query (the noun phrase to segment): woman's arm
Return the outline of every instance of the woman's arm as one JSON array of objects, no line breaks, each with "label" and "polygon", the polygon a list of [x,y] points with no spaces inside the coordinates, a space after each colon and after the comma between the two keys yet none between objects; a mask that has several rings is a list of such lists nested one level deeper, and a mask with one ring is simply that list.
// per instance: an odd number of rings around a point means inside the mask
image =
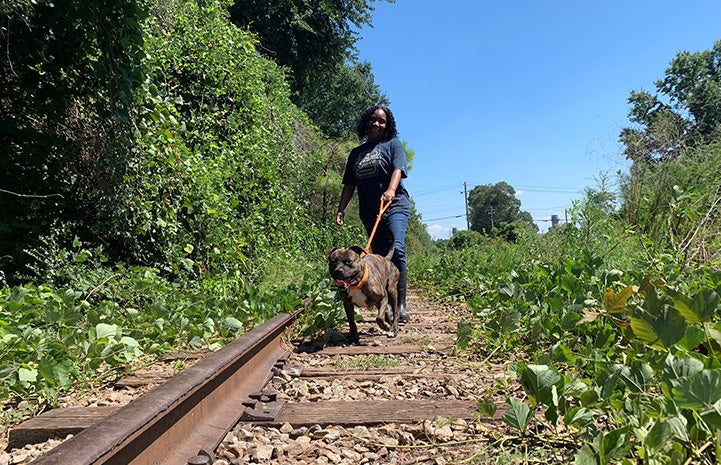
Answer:
[{"label": "woman's arm", "polygon": [[382,199],[387,201],[391,200],[392,201],[395,196],[396,191],[399,185],[402,175],[402,169],[397,169],[393,171],[389,185],[386,191],[382,194]]},{"label": "woman's arm", "polygon": [[337,213],[336,218],[336,223],[342,226],[344,222],[344,218],[345,210],[350,201],[351,200],[355,190],[355,185],[349,184],[345,184],[342,191]]}]

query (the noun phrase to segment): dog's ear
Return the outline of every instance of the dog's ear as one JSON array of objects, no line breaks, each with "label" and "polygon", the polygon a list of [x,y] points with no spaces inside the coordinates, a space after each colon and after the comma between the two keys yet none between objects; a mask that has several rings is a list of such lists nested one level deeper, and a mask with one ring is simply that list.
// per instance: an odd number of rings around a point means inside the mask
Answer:
[{"label": "dog's ear", "polygon": [[358,246],[351,246],[350,249],[359,255],[365,255],[366,253],[364,249]]},{"label": "dog's ear", "polygon": [[338,250],[338,248],[336,247],[332,247],[334,248],[329,249],[326,255],[326,259],[329,259],[331,255],[334,251]]}]

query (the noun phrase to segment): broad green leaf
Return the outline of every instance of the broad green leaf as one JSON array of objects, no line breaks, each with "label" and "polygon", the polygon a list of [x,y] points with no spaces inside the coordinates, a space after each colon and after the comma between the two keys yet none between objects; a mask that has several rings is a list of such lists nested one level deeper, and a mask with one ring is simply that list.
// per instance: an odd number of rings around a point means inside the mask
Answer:
[{"label": "broad green leaf", "polygon": [[585,444],[575,455],[574,459],[576,465],[599,465],[599,463],[596,452],[591,445]]},{"label": "broad green leaf", "polygon": [[623,370],[621,376],[623,380],[633,393],[644,392],[647,390],[647,386],[653,381],[653,370],[648,363],[634,362],[630,370]]},{"label": "broad green leaf", "polygon": [[244,327],[243,323],[236,318],[228,316],[229,317],[226,317],[224,321],[224,325],[230,329],[236,331],[240,330]]},{"label": "broad green leaf", "polygon": [[685,333],[683,338],[677,343],[677,347],[681,349],[689,352],[695,349],[706,340],[706,335],[705,331],[701,328],[696,326],[688,326]]},{"label": "broad green leaf", "polygon": [[463,319],[462,319],[457,322],[456,343],[457,346],[462,349],[466,348],[471,339],[472,327],[470,323]]},{"label": "broad green leaf", "polygon": [[567,311],[563,316],[560,323],[562,328],[569,331],[573,329],[576,326],[580,324],[581,316],[578,312],[574,311]]},{"label": "broad green leaf", "polygon": [[505,403],[509,406],[509,410],[503,415],[503,419],[506,424],[517,429],[523,433],[524,433],[531,419],[531,411],[528,405],[513,398],[508,398]]},{"label": "broad green leaf", "polygon": [[625,428],[619,428],[605,435],[603,439],[603,455],[606,459],[606,463],[624,458],[630,450],[632,445],[631,443],[629,431]]},{"label": "broad green leaf", "polygon": [[635,336],[645,344],[653,348],[661,350],[665,350],[670,348],[682,339],[686,331],[686,321],[676,309],[670,305],[662,304],[651,312],[637,307],[637,311],[635,315],[631,317],[631,327]]},{"label": "broad green leaf", "polygon": [[701,292],[690,298],[673,289],[666,288],[665,292],[673,299],[675,307],[686,319],[690,323],[699,324],[711,321],[714,315],[721,304],[721,299],[717,293],[712,289],[708,289]]},{"label": "broad green leaf", "polygon": [[674,402],[681,408],[687,408],[697,410],[707,408],[711,408],[717,401],[721,400],[721,369],[717,369],[711,370],[705,369],[691,377],[680,378],[672,382],[672,391],[674,395]]},{"label": "broad green leaf", "polygon": [[556,347],[553,348],[551,355],[553,361],[566,363],[572,365],[578,357],[570,348],[560,342]]},{"label": "broad green leaf", "polygon": [[24,386],[30,383],[37,382],[38,370],[34,368],[29,368],[21,367],[18,371],[18,379]]},{"label": "broad green leaf", "polygon": [[120,334],[118,325],[114,324],[98,323],[96,326],[96,337],[99,339],[103,339],[107,338],[114,337]]},{"label": "broad green leaf", "polygon": [[204,342],[202,338],[198,336],[194,336],[189,342],[188,345],[192,348],[197,350],[198,349],[202,348],[204,344]]},{"label": "broad green leaf", "polygon": [[669,354],[666,358],[662,373],[664,381],[669,381],[681,378],[691,378],[702,371],[704,367],[703,362],[695,358],[689,356],[683,357],[674,356]]},{"label": "broad green leaf", "polygon": [[663,419],[660,419],[653,424],[644,441],[644,445],[652,455],[656,453],[660,450],[671,440],[675,437],[675,429],[671,424]]},{"label": "broad green leaf", "polygon": [[531,399],[534,406],[539,403],[547,406],[556,405],[554,402],[553,388],[562,381],[559,373],[545,365],[528,365],[522,374],[520,382]]},{"label": "broad green leaf", "polygon": [[624,314],[626,311],[626,303],[636,290],[635,286],[626,286],[623,290],[616,294],[611,288],[604,293],[604,307],[607,313],[616,314]]},{"label": "broad green leaf", "polygon": [[718,429],[721,429],[721,401],[717,401],[711,408],[701,413],[701,417],[706,424],[713,426]]},{"label": "broad green leaf", "polygon": [[573,379],[565,383],[563,387],[562,393],[563,397],[577,399],[586,391],[589,389],[589,386],[580,379],[578,378],[573,378]]},{"label": "broad green leaf", "polygon": [[721,323],[716,323],[714,324],[708,324],[704,325],[709,337],[720,345],[721,345]]},{"label": "broad green leaf", "polygon": [[497,409],[497,407],[492,398],[485,397],[477,399],[476,403],[476,407],[479,413],[483,416],[487,418],[493,418]]},{"label": "broad green leaf", "polygon": [[128,336],[123,336],[120,340],[119,342],[127,347],[134,348],[140,347],[139,346],[139,344],[136,339],[133,338]]},{"label": "broad green leaf", "polygon": [[135,317],[139,315],[140,313],[138,309],[128,307],[128,308],[125,309],[129,316],[131,317]]},{"label": "broad green leaf", "polygon": [[597,411],[583,407],[575,407],[570,409],[564,418],[564,423],[570,425],[574,425],[582,429],[588,425],[593,423],[597,415]]},{"label": "broad green leaf", "polygon": [[559,405],[558,401],[557,390],[556,386],[553,386],[552,389],[553,399],[552,403],[547,405],[544,412],[544,416],[552,425],[556,425],[559,417],[558,412],[558,405]]},{"label": "broad green leaf", "polygon": [[73,381],[70,375],[74,373],[74,366],[72,360],[67,359],[56,364],[53,368],[54,376],[57,380],[60,387],[66,388],[70,386],[73,382]]}]

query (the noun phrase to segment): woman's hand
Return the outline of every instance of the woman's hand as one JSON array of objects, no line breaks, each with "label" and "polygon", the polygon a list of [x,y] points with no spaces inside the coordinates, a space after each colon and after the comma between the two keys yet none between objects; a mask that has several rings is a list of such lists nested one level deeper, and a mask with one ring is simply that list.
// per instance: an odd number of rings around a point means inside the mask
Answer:
[{"label": "woman's hand", "polygon": [[343,211],[339,211],[336,216],[336,224],[340,226],[342,226],[344,223],[344,213]]},{"label": "woman's hand", "polygon": [[381,199],[384,201],[391,201],[394,199],[395,195],[395,189],[389,189],[383,193]]}]

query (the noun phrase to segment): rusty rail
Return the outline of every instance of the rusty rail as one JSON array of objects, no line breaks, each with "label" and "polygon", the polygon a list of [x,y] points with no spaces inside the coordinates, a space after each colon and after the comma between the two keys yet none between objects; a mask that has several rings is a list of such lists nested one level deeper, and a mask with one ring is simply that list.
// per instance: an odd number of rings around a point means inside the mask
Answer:
[{"label": "rusty rail", "polygon": [[181,372],[169,381],[139,398],[35,460],[32,465],[97,465],[101,464],[124,465],[148,464],[161,465],[182,465],[190,463],[208,463],[203,456],[211,454],[227,433],[238,421],[244,410],[243,403],[251,393],[258,391],[268,380],[273,368],[287,359],[289,353],[283,346],[283,336],[303,311],[299,310],[291,314],[280,314],[229,344],[219,351]]}]

